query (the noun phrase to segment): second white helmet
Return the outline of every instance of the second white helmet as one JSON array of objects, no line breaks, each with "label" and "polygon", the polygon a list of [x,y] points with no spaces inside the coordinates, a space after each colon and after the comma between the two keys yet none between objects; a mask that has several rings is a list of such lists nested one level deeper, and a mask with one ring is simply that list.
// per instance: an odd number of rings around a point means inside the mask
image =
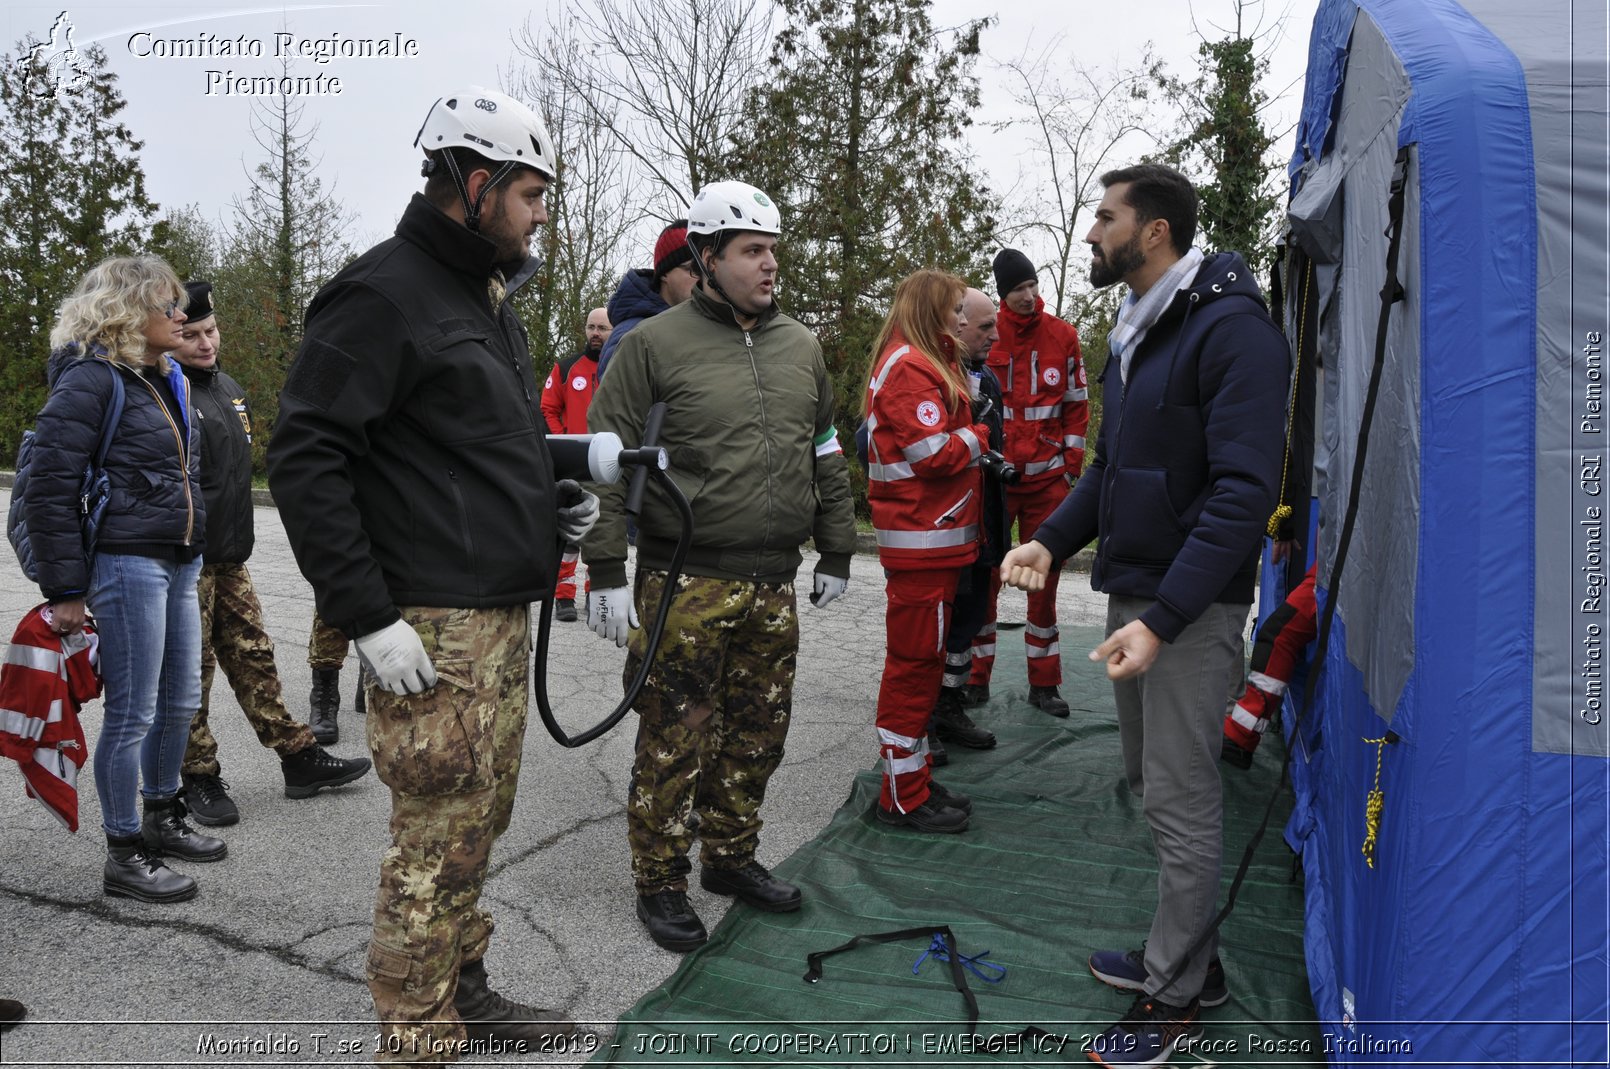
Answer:
[{"label": "second white helmet", "polygon": [[776,235],[781,233],[779,211],[773,201],[759,188],[740,181],[719,181],[707,185],[699,191],[688,211],[688,235],[711,235],[726,231],[750,231]]},{"label": "second white helmet", "polygon": [[442,97],[432,105],[415,140],[415,145],[427,152],[456,147],[469,149],[490,160],[521,164],[532,168],[551,180],[556,178],[557,156],[554,144],[541,117],[521,101],[497,91],[471,86],[460,92]]}]

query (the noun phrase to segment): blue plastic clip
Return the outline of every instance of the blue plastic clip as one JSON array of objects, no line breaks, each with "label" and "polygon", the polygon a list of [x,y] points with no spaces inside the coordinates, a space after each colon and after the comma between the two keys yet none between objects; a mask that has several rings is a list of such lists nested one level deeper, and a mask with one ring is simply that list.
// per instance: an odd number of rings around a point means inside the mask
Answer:
[{"label": "blue plastic clip", "polygon": [[[982,960],[990,954],[990,950],[985,950],[973,956],[962,955],[959,959],[964,968],[986,983],[998,983],[1005,978],[1007,968],[996,963]],[[930,945],[916,961],[912,968],[913,975],[920,975],[920,969],[923,962],[931,957],[936,961],[948,963],[950,959],[949,949],[942,934],[935,933]]]}]

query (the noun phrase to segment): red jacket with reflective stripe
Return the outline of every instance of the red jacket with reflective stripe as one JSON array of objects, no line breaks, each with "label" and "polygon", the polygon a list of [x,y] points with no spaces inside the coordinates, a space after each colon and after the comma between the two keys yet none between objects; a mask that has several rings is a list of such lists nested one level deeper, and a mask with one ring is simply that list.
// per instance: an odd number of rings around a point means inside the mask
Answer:
[{"label": "red jacket with reflective stripe", "polygon": [[1004,400],[1004,455],[1023,473],[1019,489],[1029,489],[1068,475],[1078,476],[1082,472],[1089,419],[1086,378],[1076,329],[1070,324],[1044,311],[1044,301],[1036,298],[1036,311],[1028,317],[1015,314],[1002,301],[997,320],[1000,339],[987,356],[987,363],[1000,382]]},{"label": "red jacket with reflective stripe", "polygon": [[598,359],[583,353],[555,365],[544,383],[540,403],[550,434],[588,434],[587,413],[598,381]]},{"label": "red jacket with reflective stripe", "polygon": [[972,422],[970,405],[964,400],[952,411],[948,392],[938,371],[897,333],[879,357],[867,397],[869,497],[881,564],[888,569],[926,569],[963,566],[976,559],[981,531],[981,470],[977,464],[982,444],[988,441],[988,427]]}]

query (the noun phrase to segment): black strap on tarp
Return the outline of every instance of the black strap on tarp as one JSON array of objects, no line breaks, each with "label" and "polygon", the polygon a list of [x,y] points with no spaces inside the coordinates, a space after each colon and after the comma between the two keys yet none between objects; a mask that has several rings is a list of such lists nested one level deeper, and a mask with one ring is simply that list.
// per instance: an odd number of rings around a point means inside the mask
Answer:
[{"label": "black strap on tarp", "polygon": [[[1373,361],[1360,421],[1348,496],[1324,608],[1321,614],[1312,663],[1293,725],[1293,735],[1299,735],[1311,710],[1326,660],[1332,624],[1351,538],[1356,525],[1367,448],[1384,365],[1392,306],[1404,299],[1405,292],[1398,275],[1404,205],[1411,146],[1405,145],[1399,151],[1394,162],[1388,207],[1387,250]],[[1234,907],[1253,856],[1269,826],[1275,806],[1288,784],[1292,747],[1287,747],[1276,787],[1271,794],[1262,819],[1244,851],[1222,909],[1193,944],[1157,995],[1160,999],[1177,982],[1191,960],[1202,951]],[[1388,732],[1389,742],[1398,737]]]},{"label": "black strap on tarp", "polygon": [[921,937],[931,944],[934,935],[942,936],[948,949],[949,969],[953,985],[962,996],[967,1008],[967,1021],[970,1030],[976,1031],[979,1013],[977,1001],[967,982],[960,949],[952,930],[946,925],[929,925],[881,933],[857,935],[838,947],[811,953],[807,956],[807,970],[803,977],[804,982],[817,983],[823,976],[821,964],[823,959],[865,945],[883,944]]}]

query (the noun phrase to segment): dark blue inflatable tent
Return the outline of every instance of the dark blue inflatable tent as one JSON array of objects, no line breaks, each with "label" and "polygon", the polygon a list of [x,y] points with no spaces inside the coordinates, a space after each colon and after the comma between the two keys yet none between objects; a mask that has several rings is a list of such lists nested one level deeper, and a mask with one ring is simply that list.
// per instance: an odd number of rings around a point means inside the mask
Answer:
[{"label": "dark blue inflatable tent", "polygon": [[[1292,165],[1291,244],[1313,264],[1307,290],[1321,374],[1315,494],[1323,527],[1315,542],[1321,601],[1335,597],[1336,614],[1314,710],[1292,745],[1297,807],[1287,838],[1302,851],[1307,887],[1307,948],[1313,995],[1335,1062],[1483,1065],[1606,1064],[1610,766],[1605,719],[1609,629],[1605,528],[1610,519],[1610,424],[1603,349],[1610,324],[1607,229],[1606,3],[1598,0],[1322,0],[1314,22],[1303,111]],[[1401,292],[1378,339],[1394,173],[1403,179]],[[1352,479],[1379,341],[1383,357],[1357,494]],[[1355,528],[1340,575],[1336,572],[1338,535],[1351,509]],[[1288,314],[1303,299],[1288,279]]]}]

